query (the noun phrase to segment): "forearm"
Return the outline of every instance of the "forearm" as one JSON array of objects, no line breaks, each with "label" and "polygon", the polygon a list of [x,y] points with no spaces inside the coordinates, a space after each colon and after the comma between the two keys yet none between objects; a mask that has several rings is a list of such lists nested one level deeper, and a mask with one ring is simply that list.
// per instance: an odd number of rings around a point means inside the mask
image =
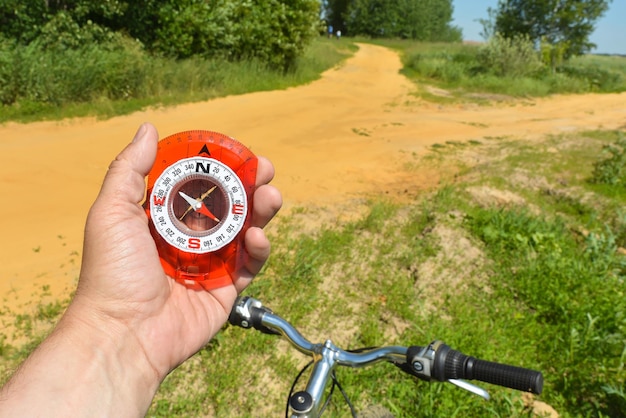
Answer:
[{"label": "forearm", "polygon": [[130,333],[122,327],[102,327],[96,328],[77,317],[71,308],[53,332],[29,357],[0,392],[0,417],[32,417],[101,416],[134,417],[144,416],[157,389],[160,379],[147,361],[143,352]]}]

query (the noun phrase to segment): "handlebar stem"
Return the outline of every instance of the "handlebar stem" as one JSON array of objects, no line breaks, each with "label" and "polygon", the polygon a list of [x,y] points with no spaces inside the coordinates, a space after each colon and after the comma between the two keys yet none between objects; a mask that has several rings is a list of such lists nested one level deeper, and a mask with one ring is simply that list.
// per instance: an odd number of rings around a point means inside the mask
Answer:
[{"label": "handlebar stem", "polygon": [[[313,401],[310,413],[314,417],[319,416],[323,395],[329,379],[337,363],[337,360],[340,349],[333,344],[331,340],[327,340],[323,345],[319,345],[315,348],[320,348],[320,351],[313,356],[314,360],[313,368],[306,387],[306,392],[310,394]],[[299,418],[302,415],[292,415]]]}]

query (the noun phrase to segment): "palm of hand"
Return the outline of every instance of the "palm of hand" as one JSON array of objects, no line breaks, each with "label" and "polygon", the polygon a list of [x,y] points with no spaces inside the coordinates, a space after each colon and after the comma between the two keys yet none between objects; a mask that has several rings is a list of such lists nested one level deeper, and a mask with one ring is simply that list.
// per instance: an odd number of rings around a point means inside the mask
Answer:
[{"label": "palm of hand", "polygon": [[[156,131],[148,129],[147,139],[138,140],[125,149],[111,165],[101,191],[89,214],[86,229],[82,270],[75,301],[88,303],[97,316],[132,334],[157,372],[163,376],[198,350],[218,332],[226,320],[236,297],[262,265],[269,254],[269,244],[258,227],[264,226],[280,207],[280,197],[268,186],[260,186],[255,193],[273,197],[262,199],[273,203],[256,209],[252,219],[254,227],[247,231],[246,246],[249,256],[247,266],[238,274],[234,284],[208,292],[189,289],[167,277],[160,264],[155,244],[149,232],[147,216],[140,204],[144,197],[145,186],[144,179],[152,164],[156,150]],[[259,186],[269,182],[274,173],[270,163],[269,169],[261,170],[257,178]]]}]

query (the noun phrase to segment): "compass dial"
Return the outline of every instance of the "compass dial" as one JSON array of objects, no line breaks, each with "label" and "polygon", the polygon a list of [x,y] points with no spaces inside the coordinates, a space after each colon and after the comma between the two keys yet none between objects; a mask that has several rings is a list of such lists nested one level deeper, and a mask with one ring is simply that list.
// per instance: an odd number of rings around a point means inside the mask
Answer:
[{"label": "compass dial", "polygon": [[160,141],[154,166],[148,175],[146,201],[144,205],[150,224],[150,231],[155,241],[161,262],[166,274],[189,287],[208,290],[228,285],[245,260],[244,233],[251,223],[252,197],[255,186],[257,163],[257,157],[242,144],[230,137],[212,131],[188,131],[172,135]]},{"label": "compass dial", "polygon": [[215,159],[200,157],[194,157],[181,160],[171,166],[155,181],[150,202],[151,217],[157,231],[170,245],[184,251],[199,254],[217,251],[232,241],[242,229],[247,211],[247,199],[242,182],[228,166]]}]

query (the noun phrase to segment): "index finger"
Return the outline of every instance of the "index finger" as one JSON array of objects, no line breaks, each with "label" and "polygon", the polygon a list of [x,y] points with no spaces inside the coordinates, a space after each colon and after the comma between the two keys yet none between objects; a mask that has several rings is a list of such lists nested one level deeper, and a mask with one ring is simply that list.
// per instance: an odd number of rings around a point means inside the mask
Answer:
[{"label": "index finger", "polygon": [[270,160],[261,156],[257,156],[258,162],[256,181],[256,187],[269,183],[274,177],[275,172],[274,167]]}]

